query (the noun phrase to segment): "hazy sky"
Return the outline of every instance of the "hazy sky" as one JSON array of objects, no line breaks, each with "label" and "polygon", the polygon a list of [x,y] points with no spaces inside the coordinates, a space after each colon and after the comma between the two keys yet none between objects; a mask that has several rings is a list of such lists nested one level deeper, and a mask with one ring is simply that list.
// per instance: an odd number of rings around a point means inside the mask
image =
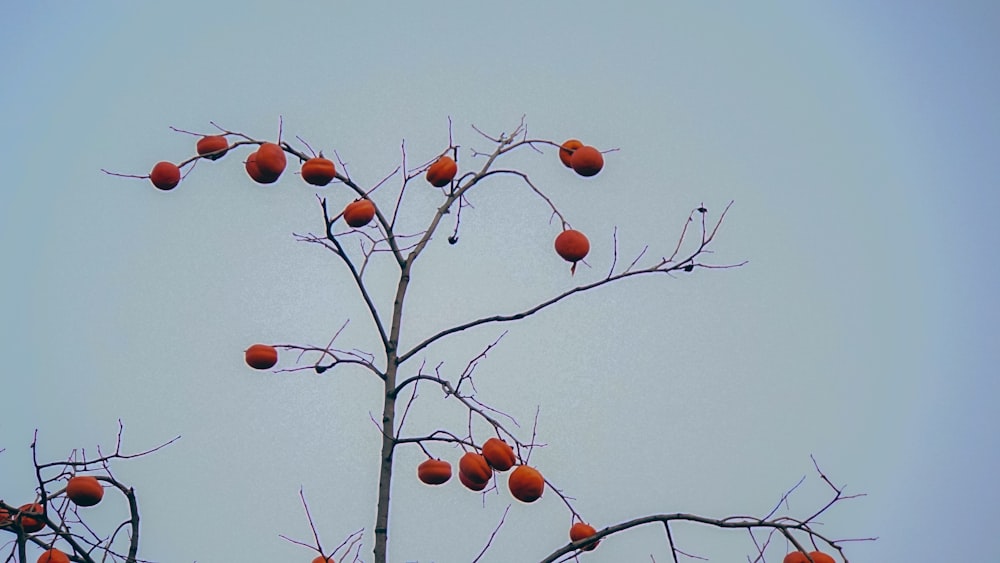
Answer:
[{"label": "hazy sky", "polygon": [[[403,139],[410,164],[426,161],[447,146],[450,115],[463,160],[490,146],[470,126],[495,134],[513,129],[525,114],[531,136],[560,141],[574,137],[612,152],[601,175],[583,180],[561,167],[554,151],[521,151],[507,163],[527,172],[592,244],[589,264],[573,276],[550,248],[557,231],[541,201],[513,180],[486,183],[473,193],[458,246],[439,237],[415,270],[404,329],[404,347],[458,321],[520,309],[608,271],[616,226],[621,264],[649,245],[649,258],[669,254],[689,210],[703,202],[713,215],[736,200],[714,246],[716,263],[751,262],[740,269],[631,280],[581,296],[520,323],[474,330],[427,350],[421,358],[452,376],[505,329],[511,330],[476,371],[479,398],[517,418],[526,441],[538,405],[540,447],[530,458],[597,528],[647,514],[681,511],[715,517],[765,513],[804,475],[786,513],[805,517],[830,498],[809,461],[813,454],[834,482],[869,496],[838,505],[824,519],[823,532],[834,538],[880,537],[848,546],[851,561],[960,561],[980,558],[1000,500],[996,362],[998,174],[1000,9],[995,2],[634,3],[623,6],[590,2],[209,3],[175,2],[18,3],[0,20],[0,168],[5,172],[0,216],[2,396],[0,498],[17,505],[31,500],[33,480],[28,446],[37,428],[41,458],[56,460],[78,447],[111,447],[121,418],[128,451],[142,450],[182,434],[181,441],[152,456],[115,465],[116,475],[137,488],[143,517],[141,557],[158,561],[310,561],[314,554],[277,537],[311,538],[297,493],[303,487],[326,547],[364,527],[363,559],[370,562],[379,435],[368,417],[380,409],[378,382],[359,370],[273,375],[247,369],[241,351],[254,342],[324,344],[348,318],[341,345],[375,350],[372,334],[342,265],[322,249],[294,241],[291,234],[323,229],[313,190],[289,171],[276,186],[256,186],[242,171],[246,149],[197,167],[172,193],[158,192],[148,182],[108,177],[99,168],[144,175],[156,161],[191,157],[194,139],[167,127],[210,132],[209,120],[259,138],[298,135],[328,154],[336,150],[359,183],[371,187],[398,164]],[[423,454],[412,446],[397,451],[390,538],[392,561],[466,562],[479,553],[508,503],[514,503],[486,561],[535,561],[565,543],[570,516],[554,494],[530,506],[511,501],[504,486],[483,500],[454,482],[438,489],[419,485],[413,471]],[[582,561],[669,561],[661,529],[653,526],[614,536]],[[742,561],[754,548],[746,534],[677,525],[679,547],[714,561]],[[464,415],[428,386],[410,417],[412,433],[465,426]],[[414,190],[406,224],[417,230],[437,201],[432,190]],[[391,267],[374,267],[370,280],[380,302],[388,305],[395,282]],[[352,199],[341,185],[322,190],[337,207]],[[458,451],[438,445],[435,454],[457,463]],[[779,561],[785,547],[778,543],[767,560]],[[117,498],[101,514],[125,509]],[[375,202],[392,205],[388,189]]]}]

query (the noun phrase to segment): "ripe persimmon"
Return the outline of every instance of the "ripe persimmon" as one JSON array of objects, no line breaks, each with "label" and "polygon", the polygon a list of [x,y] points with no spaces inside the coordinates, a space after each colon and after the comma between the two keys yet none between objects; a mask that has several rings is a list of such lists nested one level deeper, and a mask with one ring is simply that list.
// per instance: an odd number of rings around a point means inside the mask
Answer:
[{"label": "ripe persimmon", "polygon": [[512,467],[516,462],[516,457],[511,446],[498,438],[493,437],[487,440],[482,447],[482,455],[490,466],[497,471],[506,471]]},{"label": "ripe persimmon", "polygon": [[276,182],[280,175],[266,174],[262,171],[260,169],[257,163],[258,153],[253,151],[247,158],[245,165],[246,171],[251,178],[258,183],[263,184],[270,184]]},{"label": "ripe persimmon", "polygon": [[585,258],[589,252],[590,246],[589,241],[585,235],[577,230],[568,229],[561,232],[556,238],[554,242],[554,247],[557,253],[561,257],[565,260],[574,263]]},{"label": "ripe persimmon", "polygon": [[427,180],[435,187],[442,187],[450,183],[454,178],[457,173],[457,164],[450,156],[442,156],[428,168],[426,176]]},{"label": "ripe persimmon", "polygon": [[272,368],[277,362],[278,356],[277,349],[272,346],[263,344],[254,344],[245,351],[245,361],[251,368],[263,370]]},{"label": "ripe persimmon", "polygon": [[[42,530],[45,526],[44,521],[40,518],[36,518],[23,514],[18,514],[15,520],[24,533],[33,533]],[[35,503],[29,503],[19,507],[19,512],[30,512],[40,514],[44,512],[44,508],[41,504]]]},{"label": "ripe persimmon", "polygon": [[789,553],[784,556],[782,563],[810,563],[805,553],[800,551],[794,551]]},{"label": "ripe persimmon", "polygon": [[588,177],[596,175],[603,168],[604,162],[603,156],[596,148],[584,145],[578,148],[574,151],[570,161],[571,166],[575,172],[582,176]]},{"label": "ripe persimmon", "polygon": [[813,563],[836,563],[833,557],[825,553],[818,551],[813,551],[809,553],[809,555]]},{"label": "ripe persimmon", "polygon": [[470,479],[466,474],[459,470],[459,479],[461,483],[469,489],[476,492],[484,490],[489,482],[490,481],[475,481]]},{"label": "ripe persimmon", "polygon": [[582,142],[576,139],[571,139],[566,141],[560,146],[559,155],[560,160],[566,168],[571,168],[571,158],[577,148],[584,146]]},{"label": "ripe persimmon", "polygon": [[302,177],[307,183],[318,186],[325,186],[330,183],[336,174],[336,169],[334,163],[330,160],[323,157],[315,157],[307,160],[301,167],[301,173]]},{"label": "ripe persimmon", "polygon": [[471,481],[478,483],[485,483],[489,481],[492,476],[492,470],[485,457],[479,453],[471,452],[467,452],[461,458],[459,464],[460,475],[463,474]]},{"label": "ripe persimmon", "polygon": [[365,199],[361,199],[352,202],[345,207],[343,214],[345,222],[352,227],[357,228],[367,225],[375,216],[375,207],[371,200]]},{"label": "ripe persimmon", "polygon": [[417,472],[419,480],[428,485],[439,485],[447,482],[452,477],[452,469],[449,462],[437,459],[429,459],[418,465]]},{"label": "ripe persimmon", "polygon": [[197,142],[196,147],[198,154],[203,157],[214,161],[222,157],[228,152],[229,146],[226,137],[222,135],[209,135],[203,137]]},{"label": "ripe persimmon", "polygon": [[544,479],[540,473],[535,468],[524,465],[520,465],[513,470],[508,479],[508,489],[515,498],[526,503],[531,503],[541,497],[544,489]]},{"label": "ripe persimmon", "polygon": [[74,476],[67,482],[66,491],[68,498],[77,505],[87,507],[98,504],[102,499],[104,494],[104,490],[99,481],[94,476]]},{"label": "ripe persimmon", "polygon": [[177,186],[181,178],[180,168],[171,162],[161,161],[154,166],[150,174],[149,178],[155,187],[161,190],[168,191]]},{"label": "ripe persimmon", "polygon": [[284,171],[286,164],[286,158],[284,150],[277,144],[268,142],[263,142],[257,150],[256,164],[261,173],[277,178]]},{"label": "ripe persimmon", "polygon": [[[596,529],[588,524],[581,522],[576,522],[571,526],[569,534],[571,541],[579,541],[590,537],[596,534]],[[601,541],[598,541],[583,548],[584,551],[593,551]]]},{"label": "ripe persimmon", "polygon": [[42,553],[36,563],[69,563],[70,561],[69,557],[63,552],[56,548],[52,548]]},{"label": "ripe persimmon", "polygon": [[332,556],[328,557],[325,557],[321,555],[316,557],[312,560],[312,563],[336,563]]}]

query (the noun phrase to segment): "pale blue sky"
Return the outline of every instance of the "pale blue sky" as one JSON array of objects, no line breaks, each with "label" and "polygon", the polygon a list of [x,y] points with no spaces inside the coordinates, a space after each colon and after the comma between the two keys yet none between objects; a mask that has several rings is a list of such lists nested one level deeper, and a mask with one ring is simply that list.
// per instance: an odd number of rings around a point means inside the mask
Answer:
[{"label": "pale blue sky", "polygon": [[[142,182],[106,177],[99,168],[144,174],[157,161],[191,156],[193,140],[167,127],[209,131],[210,119],[257,137],[274,136],[280,114],[287,132],[346,159],[356,180],[370,186],[396,166],[403,138],[412,162],[432,157],[446,144],[448,115],[461,146],[486,148],[470,127],[509,132],[525,113],[531,135],[619,148],[599,176],[583,181],[565,172],[552,151],[511,159],[549,192],[573,224],[591,236],[591,265],[572,278],[550,248],[557,229],[525,189],[509,181],[483,186],[464,219],[461,244],[431,248],[415,275],[404,341],[412,343],[443,326],[487,313],[512,311],[607,271],[615,225],[622,253],[667,253],[689,209],[703,201],[713,212],[736,200],[716,247],[719,262],[751,260],[743,269],[631,281],[584,296],[515,326],[478,372],[481,397],[528,423],[540,404],[540,439],[550,445],[531,457],[598,528],[648,513],[684,511],[714,516],[764,513],[804,474],[810,485],[792,500],[791,514],[804,516],[826,499],[808,460],[813,453],[835,481],[870,496],[838,506],[824,521],[831,537],[881,536],[879,542],[850,545],[851,561],[975,560],[1000,500],[995,329],[999,113],[997,106],[1000,9],[992,2],[774,3],[635,3],[622,8],[593,2],[401,3],[379,6],[325,2],[253,4],[178,2],[33,3],[7,9],[0,27],[0,159],[5,191],[0,216],[2,394],[6,415],[0,425],[0,498],[26,503],[32,482],[28,445],[36,427],[46,459],[112,442],[119,417],[132,450],[183,435],[181,442],[149,458],[116,465],[117,474],[136,486],[143,509],[143,558],[161,561],[310,561],[312,555],[276,536],[309,537],[296,492],[304,486],[326,545],[373,524],[377,435],[367,416],[379,408],[376,385],[360,373],[272,376],[248,371],[240,354],[253,341],[323,344],[348,317],[350,346],[373,347],[361,310],[339,263],[290,237],[321,224],[312,191],[290,173],[274,188],[261,188],[244,177],[241,152],[199,167],[170,194]],[[509,500],[505,493],[481,499],[453,483],[437,491],[410,478],[420,452],[400,450],[393,499],[391,561],[464,562],[478,554]],[[488,561],[534,561],[564,543],[569,516],[552,495],[532,506],[514,505]],[[669,561],[657,528],[617,535],[583,561]],[[718,561],[742,561],[753,545],[739,533],[678,527],[682,548]],[[428,349],[427,362],[457,368],[500,334],[493,326]],[[427,389],[413,432],[434,428],[438,411],[458,428],[465,420]],[[372,282],[385,293],[393,284],[388,268]],[[346,204],[348,195],[331,188],[330,199]],[[413,212],[435,203],[425,193]]]}]

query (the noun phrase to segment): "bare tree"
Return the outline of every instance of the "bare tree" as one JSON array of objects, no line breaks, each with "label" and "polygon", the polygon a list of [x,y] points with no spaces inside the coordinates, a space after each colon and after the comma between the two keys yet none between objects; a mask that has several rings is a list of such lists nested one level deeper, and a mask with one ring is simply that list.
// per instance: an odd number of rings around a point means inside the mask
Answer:
[{"label": "bare tree", "polygon": [[[476,491],[500,489],[499,474],[509,471],[505,486],[518,501],[532,503],[548,490],[566,507],[573,523],[569,542],[539,559],[545,562],[573,560],[611,536],[647,524],[662,526],[674,562],[698,556],[678,548],[673,525],[681,522],[745,531],[751,540],[748,561],[765,561],[765,555],[775,556],[772,541],[778,535],[794,545],[799,555],[786,555],[785,563],[796,560],[825,563],[828,551],[837,551],[844,562],[843,541],[828,537],[814,529],[817,518],[839,502],[853,497],[829,480],[814,461],[816,472],[832,491],[832,499],[809,515],[798,518],[781,513],[798,484],[783,495],[778,505],[765,515],[713,518],[685,513],[649,514],[596,530],[574,508],[572,498],[530,461],[532,450],[539,446],[537,416],[527,437],[513,416],[479,396],[475,384],[475,370],[503,336],[482,347],[458,374],[450,374],[425,359],[431,349],[454,335],[482,327],[522,321],[567,300],[635,276],[658,276],[665,279],[702,270],[737,268],[744,263],[714,263],[708,258],[733,202],[714,214],[701,202],[681,219],[676,240],[667,248],[644,247],[622,258],[616,236],[610,268],[602,274],[590,270],[578,283],[519,310],[473,318],[438,329],[406,349],[399,346],[405,329],[404,305],[409,296],[414,267],[429,246],[443,239],[454,246],[460,239],[463,214],[470,213],[469,194],[498,176],[516,179],[536,203],[546,208],[557,227],[555,251],[571,264],[570,275],[590,252],[587,237],[575,229],[546,189],[521,169],[505,167],[506,157],[516,151],[532,151],[540,155],[555,152],[566,166],[581,176],[598,175],[612,149],[601,151],[575,140],[562,143],[529,136],[523,117],[510,133],[491,135],[474,128],[479,141],[488,149],[465,149],[456,143],[449,123],[449,145],[426,160],[412,166],[404,144],[399,165],[372,186],[357,184],[338,155],[335,162],[317,154],[305,140],[285,141],[280,130],[274,143],[213,124],[219,130],[209,134],[174,130],[198,136],[198,154],[180,163],[161,162],[147,175],[108,174],[149,179],[158,189],[171,190],[183,180],[182,171],[204,160],[217,160],[243,145],[254,150],[244,163],[251,178],[262,184],[277,182],[285,170],[287,157],[299,159],[302,179],[319,187],[335,181],[351,191],[356,199],[341,210],[331,197],[316,196],[323,226],[319,233],[294,234],[297,240],[319,246],[338,260],[367,312],[367,320],[380,348],[366,351],[339,342],[344,326],[325,344],[257,344],[247,349],[247,364],[258,369],[274,369],[281,355],[290,356],[275,369],[283,372],[309,370],[323,375],[345,366],[360,366],[383,383],[381,416],[373,419],[380,436],[373,553],[375,563],[386,563],[390,533],[390,492],[395,468],[394,455],[399,447],[419,447],[429,458],[418,470],[419,479],[433,486],[451,479],[453,465],[431,453],[442,444],[463,450],[457,473],[464,486]],[[16,532],[21,562],[25,540],[48,546],[60,541],[77,561],[91,561],[91,552],[103,550],[113,560],[136,561],[138,538],[134,492],[113,479],[106,461],[124,457],[117,448],[115,454],[88,461],[38,465],[40,506],[46,507],[66,492],[46,489],[75,471],[92,469],[97,462],[106,474],[101,479],[127,494],[133,511],[121,527],[133,526],[127,553],[112,549],[114,536],[81,535],[70,529],[69,523],[83,525],[83,519],[65,520],[67,505],[37,514],[49,527],[40,535],[27,533],[17,524],[18,508],[2,505],[15,517],[4,528]],[[468,422],[462,429],[440,428],[424,433],[410,433],[406,417],[419,398],[418,388],[428,385],[466,414]],[[301,501],[313,531],[312,542],[286,539],[316,551],[316,561],[359,561],[365,528],[352,532],[333,550],[324,549],[303,493]],[[403,232],[400,218],[409,212],[408,198],[415,187],[426,190],[428,182],[439,196],[438,205],[416,232]],[[379,307],[387,301],[373,291],[368,267],[377,260],[390,263],[397,274],[390,307]],[[503,516],[475,560],[479,561],[491,546],[504,521]],[[42,470],[63,467],[58,475],[43,480]]]}]

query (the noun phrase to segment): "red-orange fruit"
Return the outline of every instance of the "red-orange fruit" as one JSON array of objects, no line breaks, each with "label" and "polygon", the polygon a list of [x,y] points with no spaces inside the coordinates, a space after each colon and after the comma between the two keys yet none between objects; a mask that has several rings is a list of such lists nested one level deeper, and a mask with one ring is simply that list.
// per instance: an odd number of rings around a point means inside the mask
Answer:
[{"label": "red-orange fruit", "polygon": [[783,563],[810,563],[805,553],[800,551],[794,551],[787,554],[783,559]]},{"label": "red-orange fruit", "polygon": [[529,466],[524,465],[520,465],[513,470],[508,479],[508,487],[512,495],[517,499],[526,503],[531,503],[541,497],[544,489],[544,480],[541,474],[535,469]]},{"label": "red-orange fruit", "polygon": [[280,175],[266,174],[260,170],[257,161],[258,156],[257,151],[249,155],[245,164],[246,170],[249,176],[255,181],[261,184],[270,184],[276,182]]},{"label": "red-orange fruit", "polygon": [[225,155],[228,151],[229,146],[226,137],[221,135],[210,135],[202,137],[197,143],[196,147],[198,154],[203,157],[214,161]]},{"label": "red-orange fruit", "polygon": [[102,499],[104,494],[104,490],[99,481],[94,476],[74,476],[67,482],[66,492],[69,499],[77,505],[86,507],[98,504]]},{"label": "red-orange fruit", "polygon": [[57,548],[52,548],[42,553],[36,563],[68,563],[71,561],[66,554]]},{"label": "red-orange fruit", "polygon": [[580,175],[587,177],[596,175],[603,168],[604,162],[603,156],[596,148],[589,146],[582,146],[574,150],[570,163],[574,171]]},{"label": "red-orange fruit", "polygon": [[426,176],[427,180],[435,187],[442,187],[450,183],[454,178],[457,173],[457,164],[450,156],[442,156],[428,168]]},{"label": "red-orange fruit", "polygon": [[565,260],[574,263],[585,258],[589,252],[590,246],[589,241],[584,234],[571,228],[560,233],[556,238],[554,242],[554,246],[557,253]]},{"label": "red-orange fruit", "polygon": [[575,139],[571,139],[566,141],[560,146],[559,155],[560,160],[567,168],[571,168],[571,158],[577,148],[584,146],[582,142]]},{"label": "red-orange fruit", "polygon": [[245,353],[245,360],[248,365],[253,368],[262,370],[271,368],[277,363],[278,355],[276,348],[263,344],[254,344],[247,349]]},{"label": "red-orange fruit", "polygon": [[257,150],[256,164],[261,173],[277,177],[284,171],[286,164],[286,159],[285,152],[277,144],[265,142]]},{"label": "red-orange fruit", "polygon": [[468,452],[460,459],[459,466],[460,474],[465,474],[471,481],[485,483],[489,481],[492,476],[492,471],[485,457],[480,454],[473,452]]},{"label": "red-orange fruit", "polygon": [[825,553],[818,551],[813,551],[808,554],[812,559],[813,563],[836,563],[833,557]]},{"label": "red-orange fruit", "polygon": [[167,191],[176,187],[180,180],[181,176],[179,167],[170,162],[162,161],[154,165],[149,177],[154,186],[161,190]]},{"label": "red-orange fruit", "polygon": [[343,215],[345,222],[352,227],[357,228],[367,225],[375,216],[375,207],[371,200],[365,199],[361,199],[348,204],[343,211]]},{"label": "red-orange fruit", "polygon": [[440,485],[450,480],[452,473],[451,464],[445,461],[434,459],[429,459],[418,465],[417,471],[418,477],[423,483],[430,485]]},{"label": "red-orange fruit", "polygon": [[315,157],[307,160],[301,167],[301,173],[302,177],[307,183],[318,186],[325,186],[330,183],[335,176],[336,170],[334,163],[330,160],[323,157]]},{"label": "red-orange fruit", "polygon": [[[588,524],[581,522],[577,522],[572,525],[569,533],[571,541],[579,541],[590,537],[596,534],[596,529]],[[591,551],[595,549],[600,542],[599,541],[582,548],[585,551]]]},{"label": "red-orange fruit", "polygon": [[469,478],[464,472],[459,471],[459,479],[461,483],[469,489],[476,492],[484,490],[489,482],[490,481],[474,481]]},{"label": "red-orange fruit", "polygon": [[[39,518],[37,519],[24,514],[19,514],[16,519],[17,523],[25,533],[31,533],[39,531],[43,529],[45,525],[44,521]],[[41,504],[33,503],[29,503],[19,507],[19,511],[37,513],[41,513],[45,510]]]},{"label": "red-orange fruit", "polygon": [[516,462],[516,457],[511,446],[498,438],[489,438],[483,445],[482,450],[482,454],[490,466],[497,471],[506,471],[512,467]]},{"label": "red-orange fruit", "polygon": [[328,557],[320,556],[316,556],[312,561],[312,563],[335,563],[335,561],[332,556]]}]

